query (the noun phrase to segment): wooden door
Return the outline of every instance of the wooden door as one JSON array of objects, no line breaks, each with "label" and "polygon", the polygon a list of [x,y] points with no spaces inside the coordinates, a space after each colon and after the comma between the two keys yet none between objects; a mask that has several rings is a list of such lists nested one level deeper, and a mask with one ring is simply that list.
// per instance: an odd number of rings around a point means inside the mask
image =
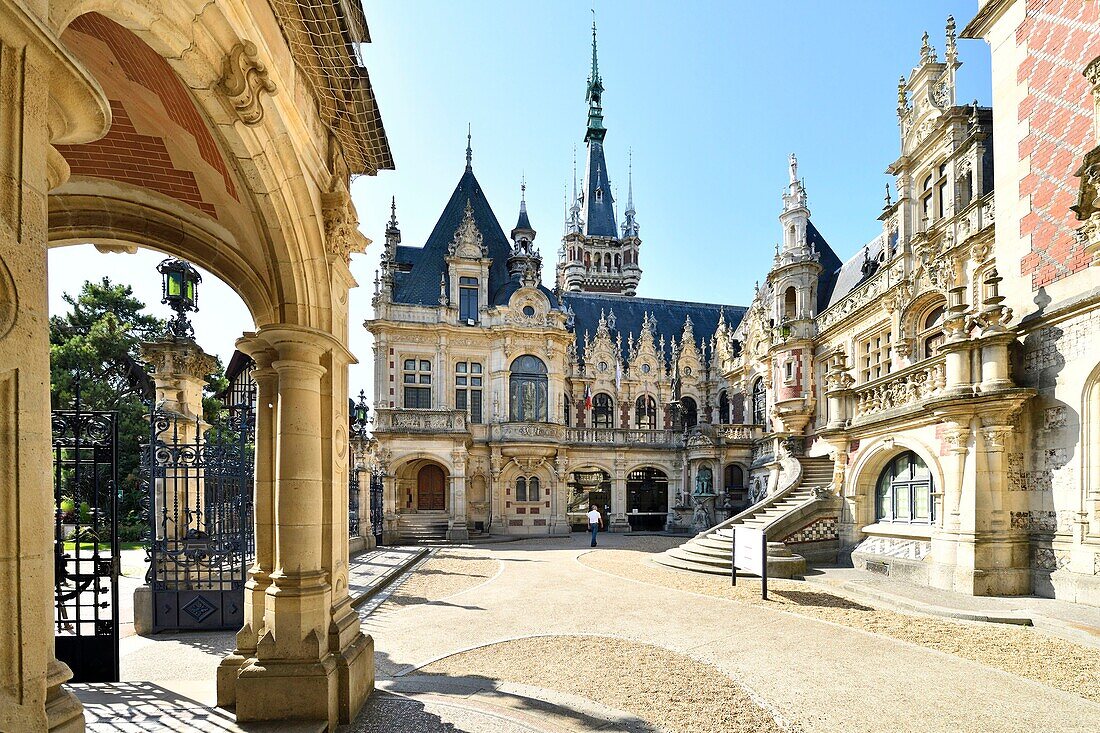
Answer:
[{"label": "wooden door", "polygon": [[418,476],[418,493],[417,506],[419,510],[425,511],[438,510],[445,510],[445,482],[443,470],[438,466],[429,464],[420,469]]}]

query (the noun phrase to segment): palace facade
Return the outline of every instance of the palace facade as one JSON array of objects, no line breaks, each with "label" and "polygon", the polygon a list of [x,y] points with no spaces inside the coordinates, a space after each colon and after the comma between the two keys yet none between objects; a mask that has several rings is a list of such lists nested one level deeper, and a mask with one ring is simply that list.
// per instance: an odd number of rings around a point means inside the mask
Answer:
[{"label": "palace facade", "polygon": [[[806,561],[846,560],[869,571],[975,595],[1041,593],[1100,605],[1100,359],[1087,351],[1088,334],[1100,333],[1099,204],[1096,114],[1100,50],[1096,4],[989,0],[964,33],[988,39],[993,47],[994,108],[956,100],[957,53],[955,21],[948,19],[942,59],[925,33],[917,64],[896,89],[900,152],[891,164],[879,235],[844,259],[812,222],[806,186],[791,155],[774,260],[747,307],[639,298],[642,241],[631,186],[621,221],[611,194],[595,36],[589,81],[584,176],[569,208],[552,290],[541,282],[542,260],[523,198],[515,226],[507,237],[474,176],[471,149],[455,190],[423,247],[403,247],[395,210],[391,215],[369,329],[375,338],[376,459],[385,481],[386,537],[390,541],[437,535],[460,541],[478,533],[537,535],[568,533],[590,503],[602,508],[612,531],[667,528],[699,532],[692,540],[658,558],[669,565],[707,572],[729,572],[729,527],[742,524],[767,530],[770,562],[778,574],[799,574]],[[1056,62],[1035,64],[1036,47],[1049,50]]]}]

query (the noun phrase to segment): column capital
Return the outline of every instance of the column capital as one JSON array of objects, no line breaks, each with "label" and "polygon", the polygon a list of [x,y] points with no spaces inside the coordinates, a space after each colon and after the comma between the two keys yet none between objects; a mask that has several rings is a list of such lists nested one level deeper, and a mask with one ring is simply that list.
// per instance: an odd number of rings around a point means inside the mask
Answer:
[{"label": "column capital", "polygon": [[280,358],[286,358],[285,353],[289,350],[298,350],[315,353],[318,357],[327,352],[331,352],[334,357],[341,359],[347,364],[359,363],[355,357],[340,340],[330,333],[318,329],[292,324],[269,324],[260,328],[255,335],[264,340],[279,352]]}]

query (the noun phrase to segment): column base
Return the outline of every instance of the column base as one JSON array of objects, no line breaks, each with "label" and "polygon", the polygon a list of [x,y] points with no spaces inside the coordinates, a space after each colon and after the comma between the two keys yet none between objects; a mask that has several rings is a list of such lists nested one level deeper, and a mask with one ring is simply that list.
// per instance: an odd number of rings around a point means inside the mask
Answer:
[{"label": "column base", "polygon": [[85,733],[85,722],[82,703],[72,692],[64,688],[62,683],[72,678],[72,673],[65,664],[53,658],[49,663],[45,707],[47,730],[51,733]]},{"label": "column base", "polygon": [[317,661],[252,660],[240,669],[236,683],[236,718],[239,723],[246,722],[308,720],[326,721],[331,730],[339,723],[339,684],[336,655],[328,654],[324,659]]},{"label": "column base", "polygon": [[446,535],[447,540],[452,541],[465,541],[469,540],[469,532],[465,524],[459,525],[456,524],[448,529]]},{"label": "column base", "polygon": [[631,530],[630,524],[625,514],[615,514],[611,516],[608,531],[615,533],[627,532]]},{"label": "column base", "polygon": [[237,681],[241,668],[255,661],[255,657],[248,657],[235,653],[231,653],[220,662],[216,672],[216,705],[225,708],[230,708],[236,705]]}]

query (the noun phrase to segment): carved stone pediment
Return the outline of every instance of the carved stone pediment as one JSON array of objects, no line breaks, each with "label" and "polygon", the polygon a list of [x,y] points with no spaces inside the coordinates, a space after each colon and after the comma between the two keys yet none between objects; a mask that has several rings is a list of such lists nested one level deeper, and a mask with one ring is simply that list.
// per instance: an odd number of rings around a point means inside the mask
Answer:
[{"label": "carved stone pediment", "polygon": [[479,259],[487,255],[483,236],[476,226],[471,205],[468,200],[463,219],[455,233],[448,252],[450,256],[469,259]]}]

